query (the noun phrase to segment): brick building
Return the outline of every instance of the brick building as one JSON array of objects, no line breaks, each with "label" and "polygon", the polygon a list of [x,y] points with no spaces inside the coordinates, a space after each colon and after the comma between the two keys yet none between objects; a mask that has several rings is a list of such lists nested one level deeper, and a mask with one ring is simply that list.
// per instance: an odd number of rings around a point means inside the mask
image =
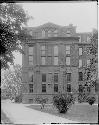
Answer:
[{"label": "brick building", "polygon": [[[62,26],[51,23],[46,23],[46,24],[36,27],[30,27],[25,30],[32,35],[32,39],[28,40],[23,46],[23,49],[25,53],[22,57],[23,73],[22,87],[23,89],[22,94],[23,92],[23,103],[30,103],[35,102],[35,98],[39,97],[48,98],[49,103],[51,102],[54,95],[60,92],[61,93],[72,92],[80,90],[81,85],[85,84],[84,83],[84,67],[90,63],[90,55],[88,52],[88,46],[90,46],[90,41],[91,33],[77,33],[76,31],[76,27],[71,24],[68,26]],[[94,92],[94,88],[85,90],[87,91]]]}]

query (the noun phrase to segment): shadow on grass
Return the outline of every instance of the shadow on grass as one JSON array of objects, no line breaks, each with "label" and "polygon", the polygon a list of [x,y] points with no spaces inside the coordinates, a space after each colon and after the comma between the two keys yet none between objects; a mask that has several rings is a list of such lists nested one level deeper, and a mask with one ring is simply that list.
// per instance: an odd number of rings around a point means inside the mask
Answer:
[{"label": "shadow on grass", "polygon": [[12,121],[7,117],[5,113],[1,110],[1,121],[3,121],[3,123],[8,124],[9,124],[13,125]]},{"label": "shadow on grass", "polygon": [[68,120],[77,121],[81,123],[97,123],[98,119],[98,106],[94,105],[93,106],[87,105],[74,105],[68,110],[66,114],[59,113],[57,109],[53,106],[49,105],[51,106],[47,105],[43,108],[45,109],[41,109],[41,106],[39,105],[31,105],[26,107],[37,110],[43,112],[51,114],[57,116],[68,119]]}]

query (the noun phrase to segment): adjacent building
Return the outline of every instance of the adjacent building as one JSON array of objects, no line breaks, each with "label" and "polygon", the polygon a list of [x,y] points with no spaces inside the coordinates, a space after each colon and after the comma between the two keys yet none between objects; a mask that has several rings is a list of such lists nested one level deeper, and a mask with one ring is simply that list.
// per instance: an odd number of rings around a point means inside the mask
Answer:
[{"label": "adjacent building", "polygon": [[[76,92],[82,91],[81,88],[84,83],[85,85],[84,78],[84,68],[85,66],[90,64],[90,60],[91,58],[88,47],[90,46],[90,38],[92,34],[90,32],[88,33],[77,33],[76,31],[76,27],[71,24],[68,26],[62,26],[51,23],[46,23],[46,24],[35,27],[30,27],[25,30],[30,34],[31,34],[32,38],[24,43],[23,48],[24,52],[25,52],[22,57],[23,73],[22,87],[23,99],[22,98],[23,103],[31,103],[35,102],[35,98],[41,97],[44,98],[48,98],[48,102],[51,103],[52,101],[53,96],[59,93]],[[86,91],[94,93],[95,92],[94,88],[87,88]]]}]

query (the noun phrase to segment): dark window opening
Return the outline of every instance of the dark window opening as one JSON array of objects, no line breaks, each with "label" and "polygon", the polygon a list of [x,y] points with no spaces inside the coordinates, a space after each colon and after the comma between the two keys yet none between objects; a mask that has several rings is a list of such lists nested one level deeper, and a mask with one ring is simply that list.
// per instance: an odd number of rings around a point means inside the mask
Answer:
[{"label": "dark window opening", "polygon": [[29,82],[33,82],[33,76],[32,74],[29,78]]},{"label": "dark window opening", "polygon": [[79,85],[79,92],[82,93],[84,88],[83,87],[82,85]]},{"label": "dark window opening", "polygon": [[67,84],[67,92],[71,92],[71,84]]},{"label": "dark window opening", "polygon": [[71,73],[67,73],[67,81],[69,81],[70,83],[71,79]]},{"label": "dark window opening", "polygon": [[54,84],[54,92],[58,92],[58,84]]},{"label": "dark window opening", "polygon": [[46,92],[46,84],[42,84],[42,92]]},{"label": "dark window opening", "polygon": [[58,83],[58,73],[55,73],[54,76],[54,82],[57,83]]},{"label": "dark window opening", "polygon": [[88,85],[87,90],[88,93],[89,91],[90,93],[91,89]]},{"label": "dark window opening", "polygon": [[33,103],[33,99],[29,99],[29,103]]},{"label": "dark window opening", "polygon": [[29,93],[33,93],[33,84],[29,84]]},{"label": "dark window opening", "polygon": [[46,82],[46,74],[42,74],[42,82]]},{"label": "dark window opening", "polygon": [[83,81],[83,73],[81,72],[79,72],[79,81]]}]

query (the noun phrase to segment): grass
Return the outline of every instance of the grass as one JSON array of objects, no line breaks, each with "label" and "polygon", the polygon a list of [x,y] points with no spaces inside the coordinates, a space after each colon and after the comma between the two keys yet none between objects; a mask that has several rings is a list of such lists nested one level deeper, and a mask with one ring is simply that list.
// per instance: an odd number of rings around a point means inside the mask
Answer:
[{"label": "grass", "polygon": [[70,108],[66,114],[60,114],[56,108],[54,106],[50,105],[45,105],[45,108],[43,109],[42,110],[40,105],[34,105],[30,104],[32,105],[26,107],[37,110],[43,112],[55,115],[61,117],[71,120],[80,122],[81,123],[97,123],[98,121],[98,106],[96,105],[91,105],[93,106],[86,104],[76,104],[75,106],[75,104]]},{"label": "grass", "polygon": [[13,124],[3,111],[1,109],[1,121],[3,121],[3,123],[8,124]]}]

